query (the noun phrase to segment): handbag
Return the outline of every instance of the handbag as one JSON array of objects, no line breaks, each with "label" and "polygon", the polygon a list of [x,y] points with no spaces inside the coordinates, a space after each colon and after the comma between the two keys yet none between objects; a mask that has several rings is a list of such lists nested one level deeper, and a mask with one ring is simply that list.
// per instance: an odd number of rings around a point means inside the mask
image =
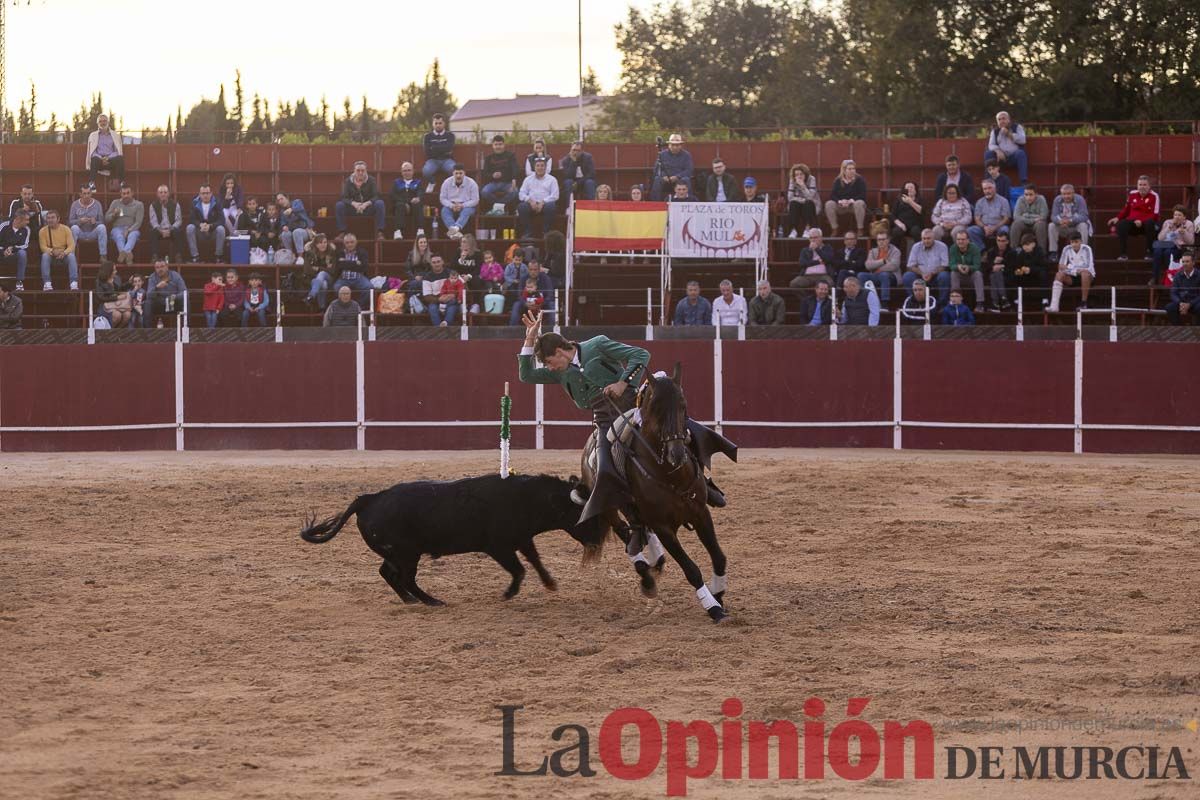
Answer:
[{"label": "handbag", "polygon": [[407,300],[406,295],[400,292],[390,291],[379,295],[377,302],[377,309],[380,314],[404,314]]},{"label": "handbag", "polygon": [[289,250],[285,248],[282,248],[275,251],[275,265],[294,265],[296,260],[295,255]]},{"label": "handbag", "polygon": [[117,295],[116,300],[107,302],[103,304],[103,309],[111,313],[115,311],[128,312],[132,310],[132,304],[128,292],[124,292]]}]

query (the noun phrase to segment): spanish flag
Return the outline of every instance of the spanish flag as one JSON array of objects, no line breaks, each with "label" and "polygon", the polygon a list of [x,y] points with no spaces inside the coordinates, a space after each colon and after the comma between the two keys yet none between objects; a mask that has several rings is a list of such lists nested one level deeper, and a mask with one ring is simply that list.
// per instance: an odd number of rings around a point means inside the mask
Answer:
[{"label": "spanish flag", "polygon": [[656,250],[661,248],[667,221],[667,204],[657,202],[607,201],[577,201],[575,205],[574,236],[573,248],[578,251]]}]

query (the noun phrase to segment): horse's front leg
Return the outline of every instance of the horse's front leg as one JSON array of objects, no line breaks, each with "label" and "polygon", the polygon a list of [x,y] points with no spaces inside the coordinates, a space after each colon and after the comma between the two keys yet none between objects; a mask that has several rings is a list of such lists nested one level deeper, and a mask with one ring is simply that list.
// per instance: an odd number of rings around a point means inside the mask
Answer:
[{"label": "horse's front leg", "polygon": [[721,549],[715,533],[715,527],[707,507],[703,507],[701,517],[696,523],[696,531],[698,539],[708,552],[711,560],[713,572],[706,586],[718,602],[723,606],[723,599],[727,588],[726,575],[727,562],[726,557]]},{"label": "horse's front leg", "polygon": [[715,599],[709,589],[705,586],[701,570],[689,557],[678,540],[676,533],[663,526],[655,529],[665,549],[680,566],[688,582],[696,591],[697,596],[703,608],[714,622],[719,623],[728,618],[720,603]]}]

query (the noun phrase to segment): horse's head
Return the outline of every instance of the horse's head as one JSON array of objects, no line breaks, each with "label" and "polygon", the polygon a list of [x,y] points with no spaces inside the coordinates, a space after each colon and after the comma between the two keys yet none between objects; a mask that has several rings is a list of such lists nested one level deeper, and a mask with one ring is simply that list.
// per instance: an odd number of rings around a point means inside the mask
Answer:
[{"label": "horse's head", "polygon": [[687,461],[689,454],[687,443],[687,413],[686,402],[681,386],[681,364],[676,362],[673,375],[669,377],[650,376],[644,387],[641,401],[642,429],[648,439],[658,447],[658,458],[673,469],[678,468]]}]

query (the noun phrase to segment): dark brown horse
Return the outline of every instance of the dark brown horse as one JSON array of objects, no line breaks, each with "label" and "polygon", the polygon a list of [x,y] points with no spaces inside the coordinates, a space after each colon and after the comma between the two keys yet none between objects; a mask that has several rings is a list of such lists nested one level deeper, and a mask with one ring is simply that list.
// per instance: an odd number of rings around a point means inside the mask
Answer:
[{"label": "dark brown horse", "polygon": [[[616,511],[608,512],[604,521],[626,542],[643,528],[655,534],[663,547],[680,566],[709,616],[717,623],[729,617],[722,604],[726,586],[726,558],[718,543],[712,518],[706,502],[707,491],[703,467],[690,447],[686,401],[680,385],[681,367],[677,362],[672,377],[650,377],[643,388],[640,402],[642,425],[628,445],[625,471],[635,506],[624,510],[628,525],[622,523]],[[684,550],[678,538],[679,527],[693,528],[711,559],[714,574],[706,587],[701,571]],[[642,579],[642,592],[652,597],[656,590],[653,572],[661,569],[662,559],[652,569],[643,557],[633,556],[635,567]],[[590,440],[583,456],[584,482],[589,485],[595,485],[588,449],[596,443]]]}]

